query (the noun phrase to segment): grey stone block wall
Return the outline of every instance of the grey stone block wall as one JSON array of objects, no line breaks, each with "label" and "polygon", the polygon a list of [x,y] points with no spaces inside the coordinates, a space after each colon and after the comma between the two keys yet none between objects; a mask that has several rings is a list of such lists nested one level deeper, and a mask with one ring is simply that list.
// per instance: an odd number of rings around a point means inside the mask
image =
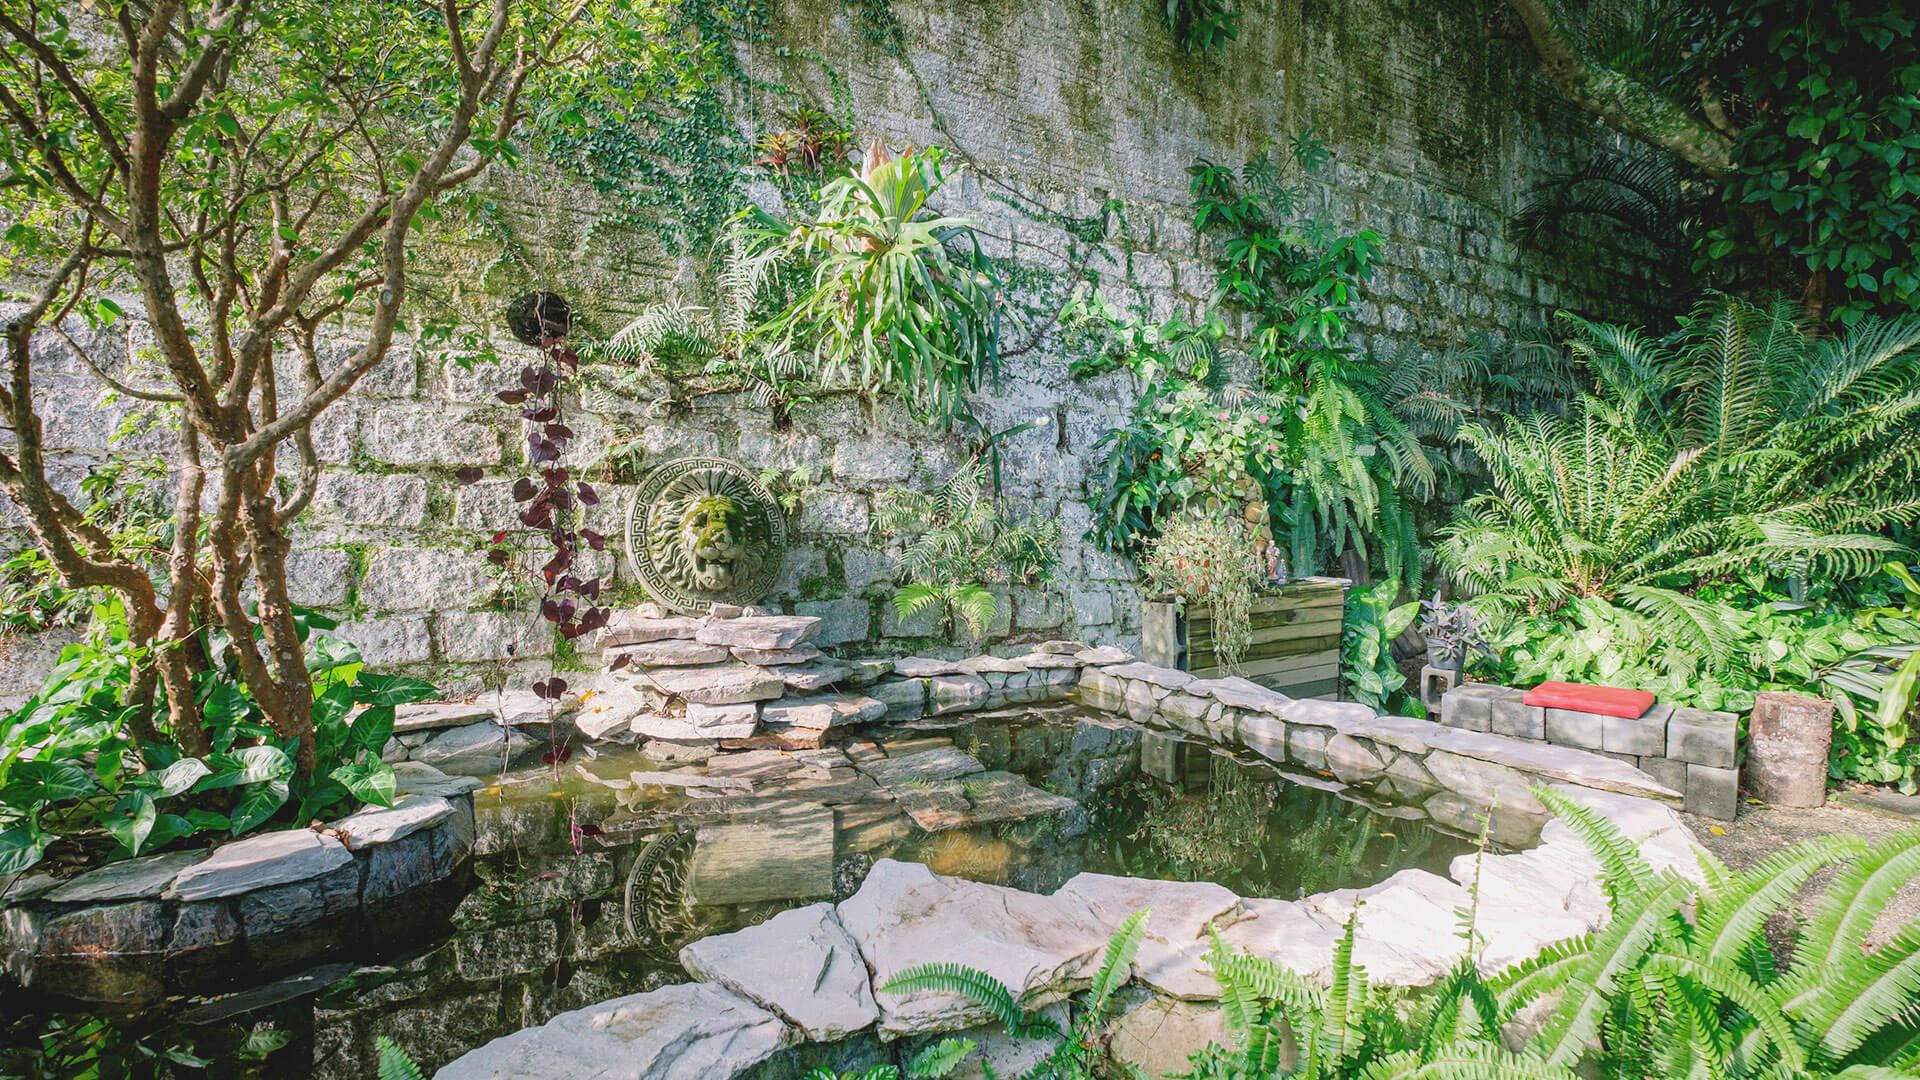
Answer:
[{"label": "grey stone block wall", "polygon": [[[1477,0],[1433,0],[1414,17],[1385,0],[1330,5],[1260,0],[1243,5],[1241,38],[1216,57],[1187,56],[1174,46],[1152,5],[894,0],[913,70],[861,38],[858,6],[829,0],[774,4],[765,40],[741,47],[756,79],[832,101],[822,57],[847,87],[860,139],[882,136],[895,146],[945,144],[966,167],[940,197],[940,209],[975,218],[990,252],[1039,271],[1067,271],[1074,244],[1060,223],[1119,199],[1124,219],[1090,263],[1113,300],[1162,316],[1202,304],[1214,289],[1214,254],[1191,224],[1186,168],[1197,158],[1240,163],[1271,141],[1313,128],[1336,155],[1311,191],[1311,208],[1343,227],[1380,233],[1381,263],[1354,314],[1354,345],[1378,351],[1456,346],[1481,333],[1509,340],[1563,307],[1602,318],[1643,318],[1662,295],[1646,253],[1606,230],[1560,246],[1523,246],[1506,227],[1533,185],[1622,143],[1547,87],[1520,45],[1488,39]],[[338,616],[374,665],[414,669],[458,690],[492,678],[526,679],[530,658],[554,653],[523,592],[489,576],[481,549],[492,530],[517,530],[507,489],[521,455],[514,417],[492,397],[508,370],[458,365],[451,356],[406,342],[315,427],[325,475],[299,531],[298,596]],[[606,498],[590,523],[617,539],[633,464],[715,453],[788,478],[805,469],[789,562],[769,604],[823,617],[843,650],[932,651],[928,627],[893,615],[888,557],[868,532],[877,495],[893,485],[936,485],[975,450],[970,438],[917,423],[895,404],[830,397],[800,407],[783,428],[742,395],[709,395],[683,411],[657,408],[665,385],[588,395],[570,417],[588,454],[619,442],[635,451],[626,462],[587,465]],[[1041,312],[1005,336],[1036,347],[1009,359],[975,406],[990,431],[1050,413],[1061,422],[1010,438],[1000,447],[1006,499],[1013,515],[1058,521],[1064,548],[1054,581],[1009,589],[993,637],[1065,637],[1137,647],[1141,613],[1131,565],[1086,544],[1088,484],[1100,435],[1125,421],[1138,394],[1129,377],[1069,378],[1070,347],[1045,322],[1060,297],[1023,293],[1016,300]],[[606,333],[661,299],[709,303],[706,258],[668,254],[580,180],[540,167],[485,182],[500,223],[525,249],[525,264],[498,260],[499,245],[462,234],[423,248],[417,279],[470,298],[473,325],[503,341],[503,299],[534,284],[566,293],[587,323]],[[114,438],[145,407],[108,396],[63,349],[48,347],[41,380],[57,477],[69,488],[112,448],[166,454],[172,443],[165,428]],[[137,303],[97,346],[119,373],[151,377]],[[737,102],[742,125],[772,121],[792,100],[756,92]],[[1488,711],[1489,730],[1540,738],[1543,717]],[[23,543],[17,514],[0,505],[0,551]],[[351,327],[331,328],[322,357],[341,355],[356,342]],[[605,557],[620,598],[634,599],[624,567]],[[460,466],[481,466],[487,479],[464,489],[453,478]],[[757,182],[745,190],[772,205],[773,186]]]},{"label": "grey stone block wall", "polygon": [[1450,727],[1501,734],[1592,751],[1629,762],[1666,787],[1684,795],[1688,812],[1731,821],[1738,806],[1738,717],[1735,713],[1681,708],[1658,702],[1639,718],[1620,718],[1593,713],[1525,705],[1523,690],[1484,683],[1467,683],[1448,692],[1442,700],[1441,723]]}]

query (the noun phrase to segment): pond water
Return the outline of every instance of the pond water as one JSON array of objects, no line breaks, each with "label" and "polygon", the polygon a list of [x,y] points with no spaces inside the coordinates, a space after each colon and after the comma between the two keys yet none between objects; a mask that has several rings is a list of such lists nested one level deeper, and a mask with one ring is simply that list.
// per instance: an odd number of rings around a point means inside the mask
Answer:
[{"label": "pond water", "polygon": [[477,841],[470,874],[421,902],[426,929],[408,952],[383,955],[363,943],[342,939],[328,966],[266,981],[260,973],[230,972],[228,985],[160,1002],[128,1002],[114,1021],[44,1011],[45,1001],[12,1001],[0,1051],[0,1076],[77,1076],[93,1061],[102,1076],[168,1074],[168,1057],[214,1062],[191,1076],[358,1077],[371,1075],[376,1035],[392,1037],[428,1071],[495,1037],[593,1002],[685,980],[674,958],[680,946],[700,936],[750,925],[795,904],[850,896],[879,857],[923,862],[938,873],[1047,893],[1081,871],[1218,882],[1243,895],[1288,899],[1328,889],[1370,884],[1411,866],[1440,872],[1472,843],[1413,820],[1342,798],[1323,777],[1295,777],[1065,705],[973,716],[950,726],[887,729],[818,750],[731,751],[703,761],[662,761],[619,747],[512,774],[476,793]]}]

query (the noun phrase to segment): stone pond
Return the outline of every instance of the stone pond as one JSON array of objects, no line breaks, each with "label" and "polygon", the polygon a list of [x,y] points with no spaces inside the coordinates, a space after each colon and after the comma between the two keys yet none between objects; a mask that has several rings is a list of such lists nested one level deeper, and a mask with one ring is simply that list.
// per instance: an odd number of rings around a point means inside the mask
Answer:
[{"label": "stone pond", "polygon": [[[60,1004],[122,1014],[130,1027],[217,1053],[267,1024],[290,1035],[275,1075],[365,1076],[380,1034],[448,1077],[551,1075],[556,1059],[630,1076],[798,1076],[806,1067],[895,1061],[929,1038],[984,1021],[957,998],[878,991],[892,970],[943,959],[985,967],[1036,1005],[1063,1001],[1086,981],[1113,926],[1140,907],[1154,912],[1124,1011],[1110,1033],[1115,1052],[1150,1069],[1175,1067],[1208,1038],[1224,1038],[1205,962],[1207,929],[1323,978],[1341,925],[1358,911],[1358,957],[1382,981],[1414,986],[1434,980],[1464,949],[1457,918],[1477,880],[1483,966],[1496,967],[1595,924],[1605,911],[1591,859],[1532,792],[1551,784],[1621,822],[1657,864],[1689,870],[1695,845],[1674,810],[1682,797],[1624,761],[1583,750],[1374,713],[1354,703],[1290,699],[1241,679],[1204,679],[1138,662],[1119,649],[1049,641],[1017,656],[844,663],[810,645],[811,621],[722,606],[701,619],[645,610],[619,621],[604,638],[605,657],[632,656],[625,668],[585,679],[557,706],[516,694],[406,709],[387,752],[414,791],[388,818],[233,843],[206,859],[165,855],[110,882],[70,881],[12,897],[5,927],[17,1026]],[[264,842],[302,850],[257,866],[231,853]],[[193,935],[219,910],[233,927],[215,952]],[[123,924],[153,928],[139,941],[58,929]],[[981,1038],[1000,1065],[1016,1064],[1026,1047]],[[381,866],[418,866],[400,895]],[[1475,858],[1483,818],[1494,851]]]}]

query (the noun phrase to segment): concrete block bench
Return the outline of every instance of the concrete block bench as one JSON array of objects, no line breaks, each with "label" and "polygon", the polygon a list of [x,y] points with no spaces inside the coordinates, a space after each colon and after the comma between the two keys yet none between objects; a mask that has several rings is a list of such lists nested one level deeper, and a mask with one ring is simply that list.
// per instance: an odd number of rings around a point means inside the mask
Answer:
[{"label": "concrete block bench", "polygon": [[1738,717],[1735,713],[1701,710],[1658,703],[1637,719],[1573,710],[1526,705],[1521,689],[1476,682],[1455,687],[1442,697],[1441,722],[1444,726],[1587,750],[1631,763],[1662,784],[1684,794],[1686,811],[1727,821],[1735,817],[1738,801]]}]

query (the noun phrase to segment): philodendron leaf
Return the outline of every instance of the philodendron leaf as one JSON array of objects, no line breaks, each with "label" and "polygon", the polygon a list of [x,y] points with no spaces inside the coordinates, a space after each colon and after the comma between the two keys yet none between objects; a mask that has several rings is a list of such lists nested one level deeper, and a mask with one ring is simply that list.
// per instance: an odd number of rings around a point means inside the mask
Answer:
[{"label": "philodendron leaf", "polygon": [[170,797],[186,792],[202,779],[212,774],[213,770],[203,761],[197,758],[187,757],[178,760],[164,768],[143,774],[133,782],[139,786],[150,789],[158,798]]},{"label": "philodendron leaf", "polygon": [[280,778],[255,784],[246,788],[231,815],[229,832],[234,836],[241,835],[269,819],[287,802],[290,793],[288,783]]},{"label": "philodendron leaf", "polygon": [[199,781],[194,788],[198,791],[208,791],[273,781],[285,781],[294,772],[294,763],[282,749],[271,745],[257,745],[243,748],[226,755],[216,755],[212,760],[216,767],[212,774]]},{"label": "philodendron leaf", "polygon": [[94,786],[85,769],[70,761],[56,762],[32,760],[16,762],[9,772],[9,781],[0,791],[0,802],[16,807],[32,807],[46,805],[80,797],[92,793]]},{"label": "philodendron leaf", "polygon": [[356,798],[364,802],[386,807],[392,806],[396,792],[396,776],[390,765],[377,759],[364,759],[334,769],[328,776],[342,785]]},{"label": "philodendron leaf", "polygon": [[131,854],[137,855],[145,845],[156,824],[157,812],[153,798],[145,790],[133,790],[116,802],[114,806],[102,819],[102,825]]},{"label": "philodendron leaf", "polygon": [[353,688],[354,699],[362,704],[388,706],[430,700],[437,696],[439,692],[431,683],[418,679],[397,676],[362,673]]},{"label": "philodendron leaf", "polygon": [[11,875],[23,872],[39,862],[51,837],[29,823],[0,831],[0,875]]}]

